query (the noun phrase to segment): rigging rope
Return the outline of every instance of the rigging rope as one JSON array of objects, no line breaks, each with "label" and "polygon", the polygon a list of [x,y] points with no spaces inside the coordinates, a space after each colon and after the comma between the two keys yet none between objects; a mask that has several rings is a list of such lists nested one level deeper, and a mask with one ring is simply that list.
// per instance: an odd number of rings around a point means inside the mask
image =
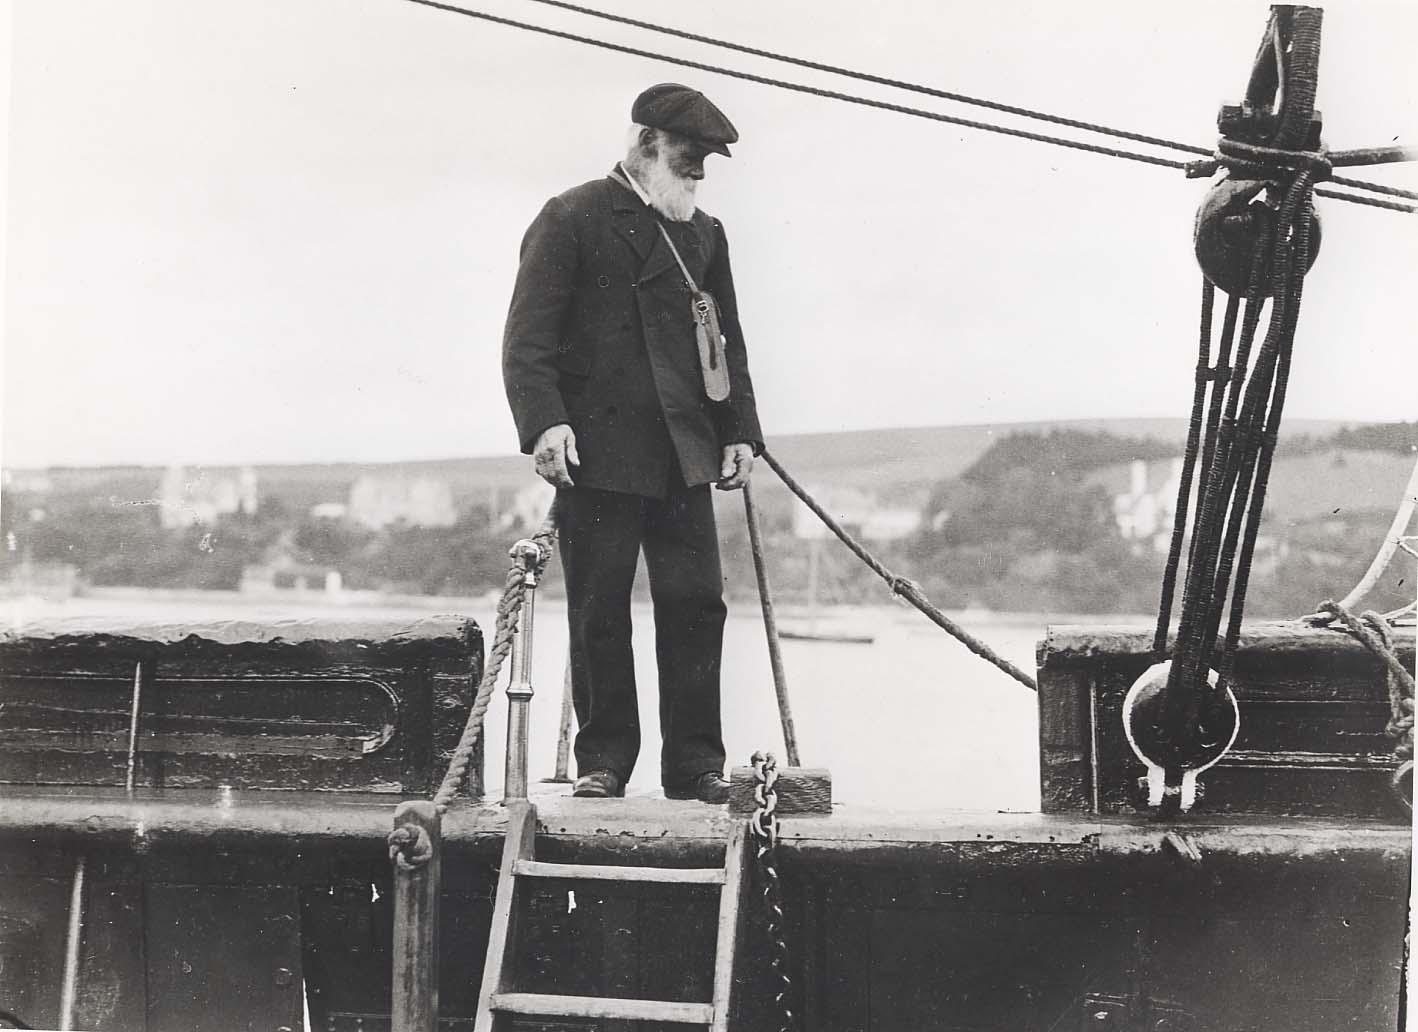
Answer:
[{"label": "rigging rope", "polygon": [[[1276,7],[1251,82],[1266,82],[1264,60],[1274,61],[1269,42],[1274,34],[1284,34],[1291,45],[1284,69],[1275,68],[1267,87],[1282,97],[1280,125],[1261,146],[1226,138],[1217,149],[1220,160],[1240,166],[1239,178],[1267,180],[1284,195],[1272,218],[1263,204],[1251,252],[1240,338],[1233,362],[1230,354],[1240,285],[1221,285],[1231,293],[1215,368],[1210,366],[1214,271],[1205,284],[1195,390],[1182,481],[1153,647],[1164,654],[1176,569],[1188,520],[1187,504],[1207,381],[1212,382],[1202,447],[1201,476],[1179,621],[1159,719],[1145,727],[1130,727],[1130,734],[1146,733],[1148,760],[1166,771],[1167,783],[1211,757],[1235,711],[1229,697],[1249,578],[1286,391],[1304,280],[1310,264],[1314,180],[1329,170],[1324,155],[1298,149],[1310,131],[1319,53],[1320,12],[1303,7],[1285,15]],[[1266,299],[1271,305],[1265,336],[1252,362],[1251,353]],[[1197,226],[1225,219],[1227,209],[1204,206]],[[1229,616],[1218,663],[1214,661],[1223,611]],[[1268,98],[1248,95],[1247,102],[1259,109]],[[1207,672],[1215,666],[1219,676],[1212,686]],[[1163,805],[1175,808],[1178,796],[1167,796]]]},{"label": "rigging rope", "polygon": [[[1199,170],[1208,162],[1186,161],[1119,149],[946,114],[808,85],[604,40],[434,0],[406,0],[413,4],[559,39],[809,95],[1002,135],[1185,172],[1193,177],[1210,174]],[[1088,123],[1076,123],[1076,127],[1165,146],[1196,154],[1210,151]],[[1408,213],[1418,212],[1418,206],[1382,201],[1336,191],[1319,190],[1320,196]],[[824,65],[821,69],[932,95],[945,92],[893,80],[877,79]],[[1022,108],[979,102],[987,106],[1066,125],[1075,125],[1074,121]],[[1389,193],[1404,192],[1356,180],[1345,180],[1346,186]],[[815,63],[745,47],[746,51],[815,68]],[[680,30],[672,30],[646,23],[628,23],[680,36]],[[602,17],[603,12],[556,4],[581,13]],[[703,37],[704,42],[738,49],[738,45]],[[968,103],[978,99],[951,94],[948,98]],[[605,16],[617,21],[620,16]]]},{"label": "rigging rope", "polygon": [[787,471],[765,447],[761,456],[791,491],[867,566],[889,585],[894,595],[902,598],[924,614],[933,622],[959,640],[973,653],[989,662],[1028,688],[1037,691],[1035,680],[998,654],[948,617],[930,601],[919,584],[890,570],[836,521]]},{"label": "rigging rope", "polygon": [[536,3],[679,38],[800,67],[943,99],[1138,142],[1199,155],[1211,155],[1210,149],[1012,105],[802,58],[674,28],[570,3],[565,0],[530,0]]}]

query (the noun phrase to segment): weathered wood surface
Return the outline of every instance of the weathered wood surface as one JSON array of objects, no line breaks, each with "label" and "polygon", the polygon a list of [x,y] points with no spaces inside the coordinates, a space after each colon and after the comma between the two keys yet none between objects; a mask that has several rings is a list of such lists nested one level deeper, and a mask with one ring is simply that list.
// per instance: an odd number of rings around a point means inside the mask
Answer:
[{"label": "weathered wood surface", "polygon": [[[1081,661],[1125,655],[1141,656],[1151,653],[1155,628],[1135,625],[1050,625],[1036,649],[1036,663],[1041,667],[1063,661]],[[1312,654],[1320,641],[1339,655],[1368,655],[1368,649],[1350,634],[1335,628],[1315,628],[1297,621],[1256,621],[1245,623],[1239,640],[1239,650],[1263,656],[1282,656],[1295,653]],[[1395,628],[1395,643],[1401,659],[1411,666],[1414,659],[1415,636],[1413,627]],[[1169,634],[1168,647],[1174,641]]]},{"label": "weathered wood surface", "polygon": [[[482,666],[482,639],[476,624],[464,618],[439,617],[416,621],[225,623],[198,625],[51,624],[24,627],[0,635],[0,690],[7,704],[0,712],[0,783],[122,785],[125,778],[133,668],[142,662],[145,677],[138,722],[137,784],[149,787],[235,787],[420,793],[430,791],[456,745]],[[474,766],[474,788],[481,785],[480,755]]]},{"label": "weathered wood surface", "polygon": [[551,879],[630,882],[639,883],[720,885],[725,881],[724,870],[716,868],[670,868],[552,863],[524,860],[513,865],[514,876]]},{"label": "weathered wood surface", "polygon": [[512,988],[514,983],[518,931],[517,908],[520,894],[518,881],[513,872],[518,861],[531,859],[534,855],[534,843],[537,824],[537,815],[534,806],[527,802],[514,802],[507,807],[507,823],[485,961],[483,968],[476,1020],[476,1032],[493,1032],[494,1024],[491,1002],[494,995]]},{"label": "weathered wood surface", "polygon": [[736,969],[741,951],[740,946],[744,938],[742,932],[745,919],[743,904],[745,899],[746,871],[749,853],[747,842],[748,834],[746,825],[741,823],[733,829],[725,848],[724,871],[726,876],[721,893],[718,916],[714,962],[713,1015],[710,1032],[728,1032],[731,1022]]},{"label": "weathered wood surface", "polygon": [[[1296,623],[1247,624],[1236,658],[1234,687],[1241,710],[1240,730],[1232,753],[1201,777],[1203,813],[1262,813],[1406,820],[1388,785],[1398,761],[1393,756],[1394,741],[1383,732],[1390,710],[1382,661],[1346,632]],[[1041,797],[1046,812],[1133,813],[1144,807],[1136,784],[1145,771],[1126,742],[1121,714],[1124,697],[1134,681],[1154,662],[1151,631],[1141,628],[1060,628],[1050,628],[1039,648]],[[1414,660],[1414,629],[1401,627],[1395,633],[1397,653],[1411,667]]]},{"label": "weathered wood surface", "polygon": [[[777,796],[776,812],[780,817],[789,816],[828,815],[832,814],[832,784],[830,770],[823,768],[779,767],[775,789]],[[735,767],[730,771],[729,813],[736,815],[749,815],[757,809],[755,794],[757,783],[752,767]]]},{"label": "weathered wood surface", "polygon": [[394,920],[392,943],[392,999],[391,1026],[394,1032],[435,1032],[439,1013],[439,941],[442,850],[439,814],[431,802],[420,800],[402,803],[394,813],[393,828],[418,828],[426,838],[431,855],[418,867],[410,869],[397,863],[393,864]]},{"label": "weathered wood surface", "polygon": [[498,1011],[521,1014],[596,1019],[621,1019],[637,1021],[662,1021],[705,1025],[712,1019],[712,1007],[704,1004],[636,999],[517,993],[502,993],[493,998],[493,1008]]},{"label": "weathered wood surface", "polygon": [[[146,853],[198,848],[275,850],[282,855],[303,850],[369,849],[382,858],[393,808],[385,796],[366,794],[169,791],[140,791],[130,800],[121,790],[0,786],[0,857],[71,842]],[[856,807],[839,809],[832,817],[784,817],[780,832],[783,849],[820,848],[869,859],[941,848],[960,853],[987,853],[1013,847],[1043,847],[1113,853],[1156,852],[1173,826],[1126,816],[955,811],[930,813]],[[561,794],[536,797],[539,858],[553,862],[707,866],[720,863],[723,844],[739,820],[716,807],[654,799],[580,800]],[[1262,851],[1300,856],[1344,849],[1407,853],[1412,843],[1407,827],[1387,822],[1198,813],[1176,825],[1218,852]],[[442,819],[443,842],[463,854],[497,858],[507,829],[507,809],[493,804],[456,803]]]},{"label": "weathered wood surface", "polygon": [[[779,859],[785,894],[794,1011],[822,1032],[923,1027],[1008,1031],[1084,1027],[1087,1003],[1125,996],[1139,983],[1139,963],[1156,958],[1140,984],[1146,995],[1191,1007],[1195,1027],[1231,1031],[1281,1027],[1302,1032],[1393,1027],[1412,837],[1391,823],[1227,816],[1181,822],[1174,827],[1119,817],[943,812],[934,816],[886,811],[784,819]],[[153,979],[166,993],[156,1013],[174,1016],[198,999],[223,1007],[232,1027],[276,1028],[277,968],[264,920],[250,916],[290,914],[288,892],[299,893],[301,969],[307,979],[315,1028],[374,1031],[389,1028],[393,892],[384,845],[392,812],[386,799],[322,794],[280,798],[314,825],[330,818],[317,805],[344,811],[338,833],[309,837],[188,835],[149,802],[126,812],[126,830],[107,812],[103,832],[86,833],[84,815],[105,811],[94,799],[74,798],[61,835],[38,838],[10,817],[10,798],[0,798],[0,915],[28,914],[37,923],[8,940],[31,958],[40,954],[32,985],[16,991],[32,1006],[51,997],[60,956],[70,853],[65,842],[90,850],[94,894],[123,898],[107,942],[86,945],[85,966],[106,953],[131,965],[115,983],[90,970],[78,1007],[82,1025],[120,1030],[143,1028],[121,1015],[145,1014],[148,982],[137,969],[167,963],[175,948],[201,977],[189,985],[179,963]],[[718,894],[714,887],[536,882],[528,886],[519,948],[518,989],[694,1002],[712,999]],[[743,824],[720,809],[660,800],[540,801],[536,853],[548,862],[681,864],[692,868],[718,863],[729,831]],[[499,807],[454,807],[443,878],[441,1028],[470,1028],[506,820]],[[773,1027],[758,891],[746,892],[735,1027]],[[270,793],[237,793],[226,812],[255,826]],[[154,952],[147,959],[121,952],[137,922]],[[1167,847],[1168,834],[1183,833],[1200,856],[1198,863]],[[211,973],[229,964],[234,987],[223,997]],[[137,836],[137,821],[167,826],[162,836]],[[145,899],[162,900],[162,918],[144,917]],[[163,920],[192,926],[165,939]],[[30,1024],[52,1028],[53,1004]],[[0,956],[13,956],[0,920]]]}]

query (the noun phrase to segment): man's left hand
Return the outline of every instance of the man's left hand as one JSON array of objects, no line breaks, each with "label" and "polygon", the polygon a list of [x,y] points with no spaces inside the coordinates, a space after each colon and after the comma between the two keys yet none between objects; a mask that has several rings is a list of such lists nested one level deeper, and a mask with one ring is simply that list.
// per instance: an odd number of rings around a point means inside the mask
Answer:
[{"label": "man's left hand", "polygon": [[721,478],[716,485],[721,490],[740,490],[749,480],[754,461],[754,454],[752,446],[746,443],[737,443],[724,446],[722,453]]}]

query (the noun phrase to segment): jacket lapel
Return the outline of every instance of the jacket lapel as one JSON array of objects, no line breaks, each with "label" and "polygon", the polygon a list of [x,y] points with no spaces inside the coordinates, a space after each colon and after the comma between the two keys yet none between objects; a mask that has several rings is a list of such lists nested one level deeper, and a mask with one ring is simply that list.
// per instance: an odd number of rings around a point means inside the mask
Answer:
[{"label": "jacket lapel", "polygon": [[[677,263],[660,230],[658,218],[629,187],[619,182],[617,169],[609,176],[618,186],[612,205],[612,226],[614,231],[633,251],[641,263],[638,282],[643,284],[671,269],[677,270]],[[685,254],[685,261],[693,266],[693,259]]]}]

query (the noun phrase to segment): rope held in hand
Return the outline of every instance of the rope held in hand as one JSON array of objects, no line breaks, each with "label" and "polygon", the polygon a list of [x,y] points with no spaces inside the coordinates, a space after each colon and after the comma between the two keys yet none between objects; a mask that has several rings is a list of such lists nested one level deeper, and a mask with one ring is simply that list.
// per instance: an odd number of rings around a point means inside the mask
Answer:
[{"label": "rope held in hand", "polygon": [[1038,691],[1034,679],[1005,659],[948,617],[930,601],[919,584],[890,570],[847,531],[791,476],[771,453],[765,448],[760,455],[791,491],[867,566],[890,586],[892,593],[908,602],[938,626],[953,636],[979,657],[989,662],[1031,690]]},{"label": "rope held in hand", "polygon": [[[452,754],[440,786],[432,800],[438,813],[443,815],[462,787],[502,668],[513,646],[519,616],[525,597],[526,559],[515,555],[507,573],[504,590],[497,606],[494,639],[488,653],[488,660],[460,739]],[[421,830],[413,825],[405,825],[392,831],[387,840],[391,857],[405,870],[422,866],[432,855]],[[554,501],[542,523],[531,539],[538,549],[538,558],[533,572],[539,576],[550,559],[557,532],[558,503]]]}]

